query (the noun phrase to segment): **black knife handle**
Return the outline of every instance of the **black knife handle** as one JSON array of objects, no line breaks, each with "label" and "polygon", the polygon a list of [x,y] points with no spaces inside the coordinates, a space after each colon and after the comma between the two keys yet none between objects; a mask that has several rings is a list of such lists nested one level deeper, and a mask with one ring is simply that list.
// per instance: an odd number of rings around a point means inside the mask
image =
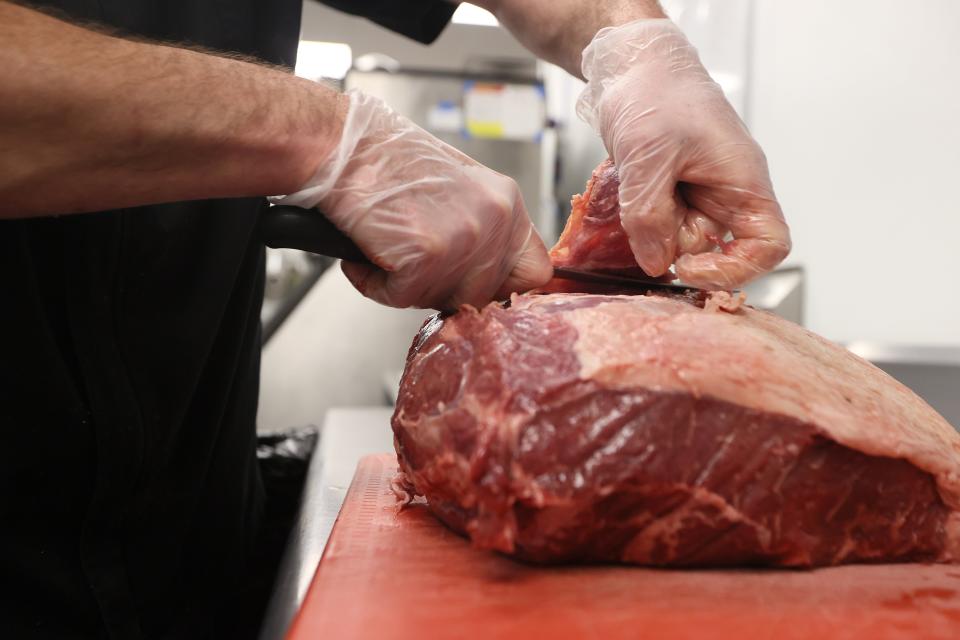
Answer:
[{"label": "black knife handle", "polygon": [[291,248],[362,264],[372,264],[355,243],[341,231],[322,213],[315,209],[307,209],[286,205],[273,205],[262,212],[259,224],[259,231],[261,238],[266,245],[273,248]]}]

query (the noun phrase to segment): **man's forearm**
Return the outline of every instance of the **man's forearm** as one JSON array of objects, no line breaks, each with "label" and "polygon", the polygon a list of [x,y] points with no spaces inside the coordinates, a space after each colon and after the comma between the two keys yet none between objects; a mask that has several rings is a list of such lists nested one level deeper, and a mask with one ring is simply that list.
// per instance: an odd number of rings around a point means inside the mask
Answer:
[{"label": "man's forearm", "polygon": [[178,200],[277,194],[293,191],[308,179],[338,139],[347,104],[337,92],[269,67],[178,48],[124,40],[74,26],[0,0],[0,218],[81,212]]},{"label": "man's forearm", "polygon": [[606,26],[615,26],[643,18],[666,18],[658,0],[594,0],[588,3],[581,0],[470,0],[475,4],[490,10],[498,19],[517,39],[534,53],[544,59],[557,64],[576,76],[580,77],[580,55],[597,31]]}]

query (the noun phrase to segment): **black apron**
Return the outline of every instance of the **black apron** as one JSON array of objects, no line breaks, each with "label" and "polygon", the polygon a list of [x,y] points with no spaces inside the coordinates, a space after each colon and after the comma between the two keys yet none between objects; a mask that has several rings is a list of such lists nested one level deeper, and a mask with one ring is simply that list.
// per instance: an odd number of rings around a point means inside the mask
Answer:
[{"label": "black apron", "polygon": [[[256,546],[257,525],[263,510],[263,492],[254,454],[265,250],[255,232],[263,198],[176,203],[84,215],[0,221],[0,638],[169,638],[224,637],[225,620]],[[295,62],[301,0],[33,0],[71,18],[109,25],[124,33],[242,53],[290,67]],[[455,8],[442,0],[338,0],[329,3],[426,42],[438,36]]]}]

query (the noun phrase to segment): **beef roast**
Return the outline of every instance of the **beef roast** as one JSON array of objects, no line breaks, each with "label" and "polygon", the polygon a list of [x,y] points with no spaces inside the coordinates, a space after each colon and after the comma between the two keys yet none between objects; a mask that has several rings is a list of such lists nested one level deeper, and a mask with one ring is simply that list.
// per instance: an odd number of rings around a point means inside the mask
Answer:
[{"label": "beef roast", "polygon": [[411,350],[393,423],[401,468],[415,492],[426,496],[431,509],[452,528],[467,533],[476,545],[536,561],[611,561],[663,565],[767,564],[805,566],[861,561],[952,560],[960,549],[960,436],[922,400],[880,370],[839,347],[777,316],[745,307],[731,313],[671,297],[553,294],[514,297],[508,309],[496,304],[427,322]]},{"label": "beef roast", "polygon": [[[610,295],[554,293],[516,296],[509,302],[432,318],[425,324],[410,350],[392,423],[404,488],[426,497],[431,510],[450,527],[468,535],[475,545],[536,562],[620,562],[656,565],[749,565],[816,566],[853,562],[902,561],[953,561],[960,557],[960,435],[920,398],[878,369],[840,347],[774,315],[744,306],[736,296]],[[570,235],[553,252],[558,263],[585,265],[604,252],[603,265],[629,259],[622,233],[603,214],[614,206],[596,173]]]}]

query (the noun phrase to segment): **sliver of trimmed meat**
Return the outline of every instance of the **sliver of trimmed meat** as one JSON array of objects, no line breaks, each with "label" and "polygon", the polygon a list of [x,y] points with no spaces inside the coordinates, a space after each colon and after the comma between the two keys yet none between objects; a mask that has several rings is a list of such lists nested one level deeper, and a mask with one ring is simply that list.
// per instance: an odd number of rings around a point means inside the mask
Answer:
[{"label": "sliver of trimmed meat", "polygon": [[570,216],[558,242],[550,251],[553,266],[577,267],[583,269],[632,270],[638,267],[620,220],[619,179],[616,166],[608,159],[600,164],[594,171],[583,193],[572,198]]}]

